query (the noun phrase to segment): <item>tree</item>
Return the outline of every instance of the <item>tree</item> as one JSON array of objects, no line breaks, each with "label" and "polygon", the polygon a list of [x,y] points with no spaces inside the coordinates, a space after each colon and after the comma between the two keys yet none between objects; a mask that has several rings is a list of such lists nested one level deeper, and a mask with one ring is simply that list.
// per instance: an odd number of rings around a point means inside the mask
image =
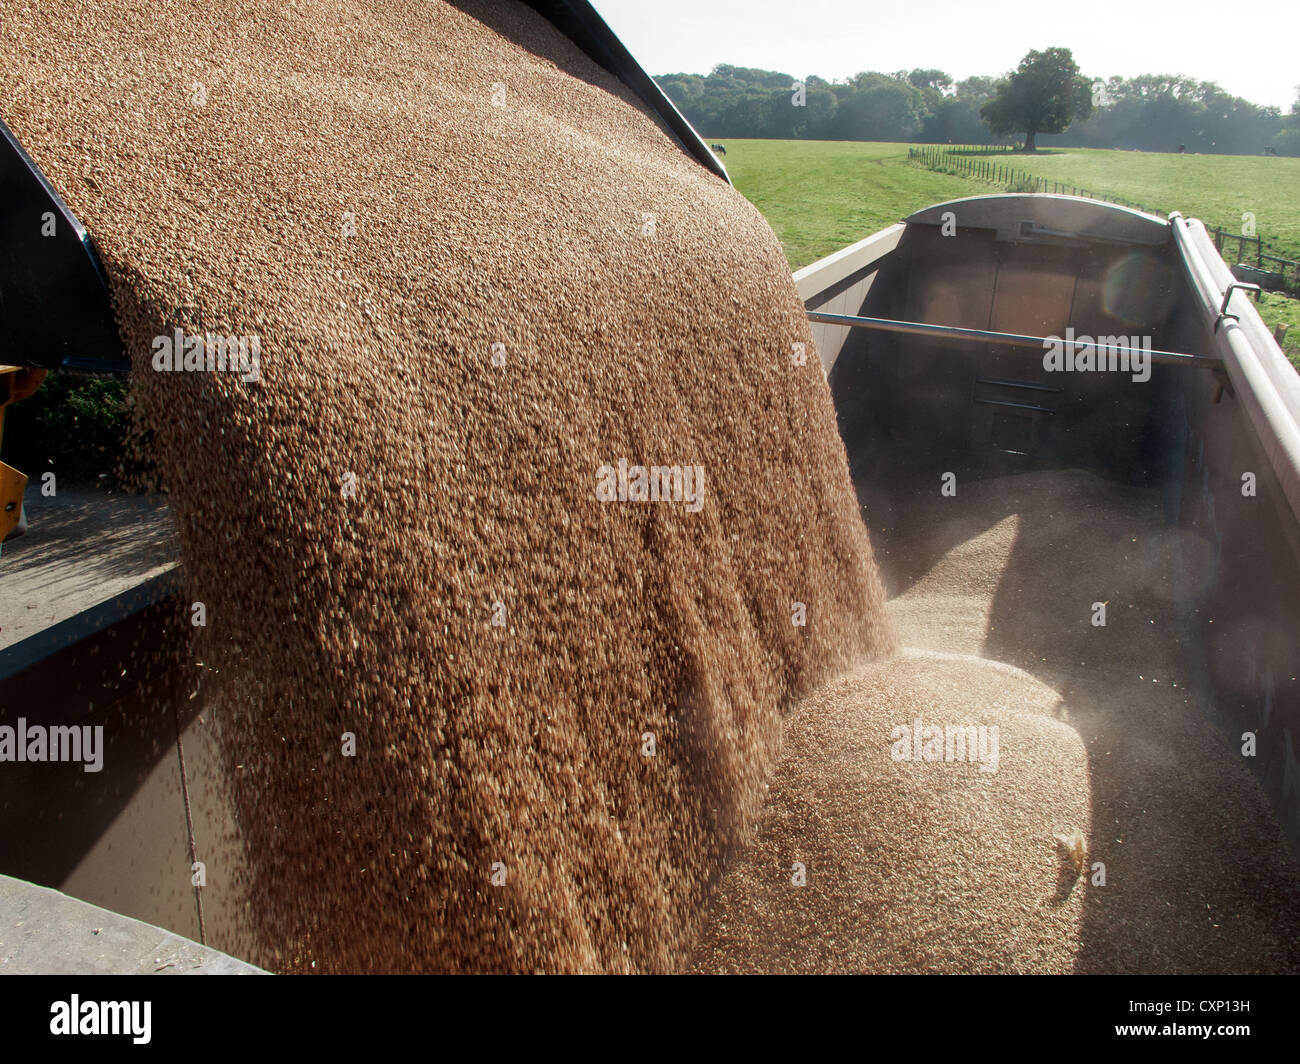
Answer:
[{"label": "tree", "polygon": [[1035,138],[1038,133],[1063,133],[1075,119],[1086,120],[1092,113],[1091,83],[1081,75],[1069,49],[1051,48],[1044,51],[1030,51],[1009,78],[998,84],[996,95],[982,107],[980,113],[996,137],[1024,131],[1026,152],[1036,151]]},{"label": "tree", "polygon": [[905,75],[906,79],[916,88],[920,90],[934,90],[939,93],[946,94],[953,89],[953,79],[946,72],[936,69],[914,69]]},{"label": "tree", "polygon": [[1300,156],[1300,86],[1298,86],[1298,95],[1285,122],[1285,128],[1273,139],[1273,145],[1276,152],[1281,155]]},{"label": "tree", "polygon": [[957,83],[956,90],[958,96],[978,101],[981,105],[995,94],[998,85],[994,78],[981,76],[971,76]]},{"label": "tree", "polygon": [[838,100],[834,115],[834,136],[838,139],[869,141],[907,141],[919,133],[925,116],[925,102],[921,93],[906,80],[871,72],[858,73],[845,86],[838,86]]}]

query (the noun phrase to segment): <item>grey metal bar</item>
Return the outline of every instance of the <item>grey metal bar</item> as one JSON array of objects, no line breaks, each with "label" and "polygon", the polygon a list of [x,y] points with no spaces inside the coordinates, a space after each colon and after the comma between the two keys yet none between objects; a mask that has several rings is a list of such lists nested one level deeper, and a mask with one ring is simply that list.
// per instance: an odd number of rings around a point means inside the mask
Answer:
[{"label": "grey metal bar", "polygon": [[1062,388],[1035,382],[998,378],[979,377],[975,379],[977,384],[986,384],[1001,387],[1056,393],[1063,393]]},{"label": "grey metal bar", "polygon": [[[869,317],[835,314],[809,309],[806,316],[813,322],[972,342],[995,343],[1043,350],[1049,339],[1042,337]],[[1126,347],[1102,348],[1095,343],[1084,344],[1074,341],[1075,352],[1090,348],[1102,354],[1113,351],[1117,354],[1149,356],[1152,363],[1176,365],[1210,369],[1221,368],[1221,358],[1155,350],[1149,351]]]},{"label": "grey metal bar", "polygon": [[984,398],[977,398],[973,401],[978,404],[989,405],[994,405],[1019,409],[1048,414],[1055,414],[1054,409],[1035,404],[1021,403],[1003,400],[996,400]]}]

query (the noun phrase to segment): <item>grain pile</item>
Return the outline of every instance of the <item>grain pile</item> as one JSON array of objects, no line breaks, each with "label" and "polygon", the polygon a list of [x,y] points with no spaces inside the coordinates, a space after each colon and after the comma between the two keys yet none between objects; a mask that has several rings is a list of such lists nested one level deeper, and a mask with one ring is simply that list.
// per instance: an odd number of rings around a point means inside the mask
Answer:
[{"label": "grain pile", "polygon": [[[880,482],[860,482],[861,497],[875,501],[872,542],[893,598],[888,610],[907,652],[837,678],[809,698],[789,724],[756,842],[722,879],[692,966],[700,971],[1235,973],[1300,971],[1300,871],[1263,792],[1232,740],[1216,732],[1197,703],[1181,648],[1174,596],[1176,574],[1207,572],[1208,545],[1164,522],[1159,490],[1127,487],[1080,470],[1049,470],[961,483],[953,499],[932,490],[939,478],[897,456]],[[894,761],[892,729],[919,719],[926,724],[998,724],[1000,762],[994,774],[968,762]],[[1081,840],[1084,876],[1058,836]],[[1094,601],[1109,604],[1105,627],[1091,624]],[[795,861],[804,866],[804,885],[791,882]]]},{"label": "grain pile", "polygon": [[[1073,967],[1085,889],[1053,838],[1090,823],[1086,749],[1076,733],[1053,716],[1058,695],[1020,670],[971,657],[907,651],[902,656],[864,666],[816,691],[787,726],[786,743],[754,846],[724,875],[694,965],[699,972],[831,973],[1070,972]],[[997,727],[997,762],[895,760],[895,728],[925,726]]]},{"label": "grain pile", "polygon": [[[813,342],[778,243],[755,209],[678,148],[627,91],[523,5],[265,0],[64,0],[0,6],[0,108],[5,119],[95,237],[114,285],[125,342],[136,364],[134,401],[176,516],[189,598],[205,603],[207,624],[197,636],[238,833],[246,846],[251,961],[288,971],[519,970],[669,970],[684,956],[709,881],[754,814],[779,740],[782,708],[856,659],[893,647],[820,368],[792,365],[791,344]],[[178,330],[259,337],[260,383],[232,373],[154,373],[151,343]],[[703,467],[704,506],[597,502],[596,470],[616,461]]]}]

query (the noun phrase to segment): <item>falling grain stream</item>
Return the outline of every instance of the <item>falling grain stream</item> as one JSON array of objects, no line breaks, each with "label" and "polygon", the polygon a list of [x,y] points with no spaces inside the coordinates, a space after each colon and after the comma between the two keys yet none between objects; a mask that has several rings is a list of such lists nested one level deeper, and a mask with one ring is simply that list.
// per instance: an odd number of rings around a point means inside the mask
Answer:
[{"label": "falling grain stream", "polygon": [[[1159,568],[1168,550],[1150,500],[1068,472],[978,483],[950,513],[899,464],[893,484],[853,486],[818,359],[790,358],[812,336],[778,242],[751,204],[681,151],[631,93],[522,4],[69,0],[0,8],[0,113],[94,235],[112,281],[132,374],[138,435],[173,511],[188,601],[206,607],[182,667],[200,670],[204,740],[185,744],[197,824],[221,826],[206,922],[211,943],[279,971],[850,971],[1295,970],[1297,869],[1254,781],[1180,697]],[[262,377],[153,371],[152,340],[179,330],[259,337]],[[894,761],[892,729],[914,722],[999,726],[999,766]],[[597,471],[617,461],[701,467],[704,505],[599,501]],[[1067,605],[1100,580],[1145,582],[1141,602],[1098,647]],[[1077,831],[1109,885],[1079,876],[1054,836]],[[1131,565],[1105,549],[1132,538]]]}]

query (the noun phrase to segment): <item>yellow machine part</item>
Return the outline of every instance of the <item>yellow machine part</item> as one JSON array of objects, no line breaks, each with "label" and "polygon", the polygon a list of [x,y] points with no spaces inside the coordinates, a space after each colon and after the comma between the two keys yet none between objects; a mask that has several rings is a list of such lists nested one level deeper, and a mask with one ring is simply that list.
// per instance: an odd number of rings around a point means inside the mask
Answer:
[{"label": "yellow machine part", "polygon": [[[0,462],[0,544],[7,538],[21,519],[23,497],[28,477],[7,464]],[[28,397],[36,391],[46,376],[46,371],[0,365],[0,440],[2,440],[5,409],[9,403]]]}]

